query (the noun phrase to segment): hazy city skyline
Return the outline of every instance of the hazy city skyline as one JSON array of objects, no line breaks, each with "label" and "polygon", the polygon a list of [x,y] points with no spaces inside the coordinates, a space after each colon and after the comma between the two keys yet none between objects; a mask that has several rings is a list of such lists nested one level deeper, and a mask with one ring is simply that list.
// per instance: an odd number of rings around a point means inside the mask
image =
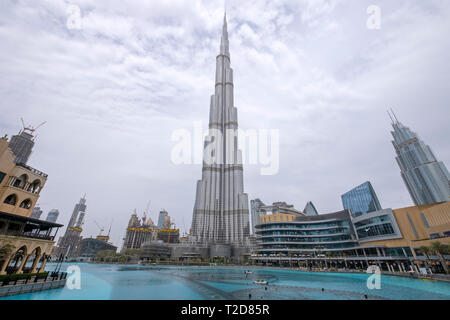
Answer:
[{"label": "hazy city skyline", "polygon": [[[68,29],[66,20],[74,13],[68,9],[69,3],[54,0],[17,2],[8,0],[0,3],[0,56],[1,134],[15,135],[21,128],[20,118],[34,125],[47,121],[36,133],[37,139],[28,164],[50,175],[37,203],[45,213],[56,207],[61,212],[57,222],[65,225],[57,236],[63,235],[75,205],[86,192],[87,208],[83,237],[95,236],[99,232],[94,219],[108,227],[113,217],[111,241],[120,248],[128,221],[135,207],[140,217],[151,199],[149,218],[156,222],[160,209],[165,208],[182,231],[188,231],[191,225],[196,183],[202,164],[176,166],[170,160],[172,132],[180,128],[191,130],[195,120],[206,124],[223,18],[223,1],[136,1],[126,4],[120,1],[72,1],[80,9],[81,29]],[[413,206],[412,201],[402,180],[391,141],[391,123],[385,109],[392,106],[400,121],[419,134],[446,165],[450,163],[448,112],[450,73],[447,56],[450,48],[450,3],[439,1],[376,1],[382,12],[380,30],[371,30],[366,27],[368,1],[250,1],[240,2],[229,0],[227,5],[228,27],[235,85],[235,103],[239,110],[239,125],[243,128],[280,129],[280,169],[278,175],[260,176],[259,166],[244,165],[245,190],[250,199],[258,198],[267,203],[286,201],[300,210],[311,200],[321,214],[341,210],[341,194],[369,180],[372,184],[383,208]]]}]

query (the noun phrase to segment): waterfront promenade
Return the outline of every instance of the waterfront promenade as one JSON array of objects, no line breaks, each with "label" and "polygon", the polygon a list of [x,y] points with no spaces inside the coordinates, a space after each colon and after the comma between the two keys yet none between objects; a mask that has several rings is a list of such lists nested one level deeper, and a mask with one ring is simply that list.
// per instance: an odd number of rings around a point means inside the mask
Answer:
[{"label": "waterfront promenade", "polygon": [[67,273],[65,272],[47,272],[43,274],[17,275],[5,275],[0,278],[0,297],[8,296],[33,292],[64,287],[66,283]]}]

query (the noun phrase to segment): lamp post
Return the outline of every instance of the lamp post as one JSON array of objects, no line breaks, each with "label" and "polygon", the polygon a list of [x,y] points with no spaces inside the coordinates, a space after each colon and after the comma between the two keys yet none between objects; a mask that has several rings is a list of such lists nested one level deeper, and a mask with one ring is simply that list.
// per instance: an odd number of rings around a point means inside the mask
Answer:
[{"label": "lamp post", "polygon": [[61,254],[57,262],[58,262],[56,269],[57,272],[59,272],[61,268],[63,261],[64,263],[64,258],[65,258],[63,254]]}]

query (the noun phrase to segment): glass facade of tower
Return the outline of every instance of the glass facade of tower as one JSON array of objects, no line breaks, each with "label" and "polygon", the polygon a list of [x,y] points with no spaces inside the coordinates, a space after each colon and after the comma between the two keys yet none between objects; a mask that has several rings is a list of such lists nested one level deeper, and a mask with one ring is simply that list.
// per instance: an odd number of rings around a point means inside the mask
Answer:
[{"label": "glass facade of tower", "polygon": [[64,235],[59,239],[58,246],[53,252],[53,256],[58,257],[62,254],[62,255],[66,256],[71,257],[76,253],[77,247],[82,238],[80,233],[83,231],[82,227],[84,220],[85,212],[87,208],[86,203],[86,199],[84,196],[75,206],[70,220],[68,224]]},{"label": "glass facade of tower", "polygon": [[254,235],[255,231],[255,226],[259,224],[260,224],[260,217],[266,215],[265,209],[264,211],[260,208],[266,205],[259,199],[253,199],[255,200],[251,200],[251,227],[252,227],[251,231]]},{"label": "glass facade of tower", "polygon": [[356,217],[366,213],[377,211],[382,209],[376,194],[370,182],[366,182],[349,191],[341,196],[344,209],[351,210],[352,214]]},{"label": "glass facade of tower", "polygon": [[306,205],[303,211],[303,213],[309,216],[319,215],[318,214],[318,212],[314,205],[310,200]]},{"label": "glass facade of tower", "polygon": [[[40,219],[41,216],[43,212],[40,208],[41,207],[36,206],[35,209],[34,207],[30,216],[30,218],[36,219]],[[53,222],[55,222],[54,220]]]},{"label": "glass facade of tower", "polygon": [[33,135],[24,131],[22,131],[17,135],[12,136],[9,146],[11,150],[15,156],[14,162],[23,164],[27,163],[32,151],[33,145],[34,147]]},{"label": "glass facade of tower", "polygon": [[437,160],[430,147],[421,140],[416,133],[411,130],[395,119],[392,124],[394,129],[391,133],[394,139],[392,142],[397,155],[396,159],[401,171],[401,175],[415,205],[422,205],[448,201],[450,200],[450,174],[443,162]]},{"label": "glass facade of tower", "polygon": [[387,215],[382,215],[365,220],[360,222],[355,222],[355,226],[359,239],[362,239],[370,237],[375,237],[395,234],[390,217]]},{"label": "glass facade of tower", "polygon": [[164,222],[167,216],[168,216],[168,212],[164,211],[163,209],[159,214],[157,227],[160,229],[162,229],[164,224]]},{"label": "glass facade of tower", "polygon": [[55,222],[56,222],[59,215],[59,210],[57,209],[51,209],[53,210],[49,211],[47,216],[46,221]]}]

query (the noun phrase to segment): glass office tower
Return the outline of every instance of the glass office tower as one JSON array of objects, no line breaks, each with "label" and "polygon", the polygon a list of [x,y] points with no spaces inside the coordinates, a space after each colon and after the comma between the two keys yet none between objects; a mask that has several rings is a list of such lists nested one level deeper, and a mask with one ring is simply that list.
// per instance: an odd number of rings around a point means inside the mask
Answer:
[{"label": "glass office tower", "polygon": [[415,205],[422,205],[448,201],[450,200],[450,174],[443,162],[438,160],[429,146],[420,139],[417,134],[401,123],[394,116],[392,120],[392,125],[395,130],[391,132],[394,139],[392,142],[397,155],[396,159],[401,171],[401,175]]},{"label": "glass office tower", "polygon": [[353,216],[357,217],[363,214],[380,210],[382,209],[376,194],[370,182],[368,181],[364,183],[349,191],[341,196],[344,209],[351,210]]},{"label": "glass office tower", "polygon": [[48,212],[48,217],[47,215],[46,221],[57,223],[56,222],[59,215],[59,210],[57,209],[52,209],[52,210]]}]

